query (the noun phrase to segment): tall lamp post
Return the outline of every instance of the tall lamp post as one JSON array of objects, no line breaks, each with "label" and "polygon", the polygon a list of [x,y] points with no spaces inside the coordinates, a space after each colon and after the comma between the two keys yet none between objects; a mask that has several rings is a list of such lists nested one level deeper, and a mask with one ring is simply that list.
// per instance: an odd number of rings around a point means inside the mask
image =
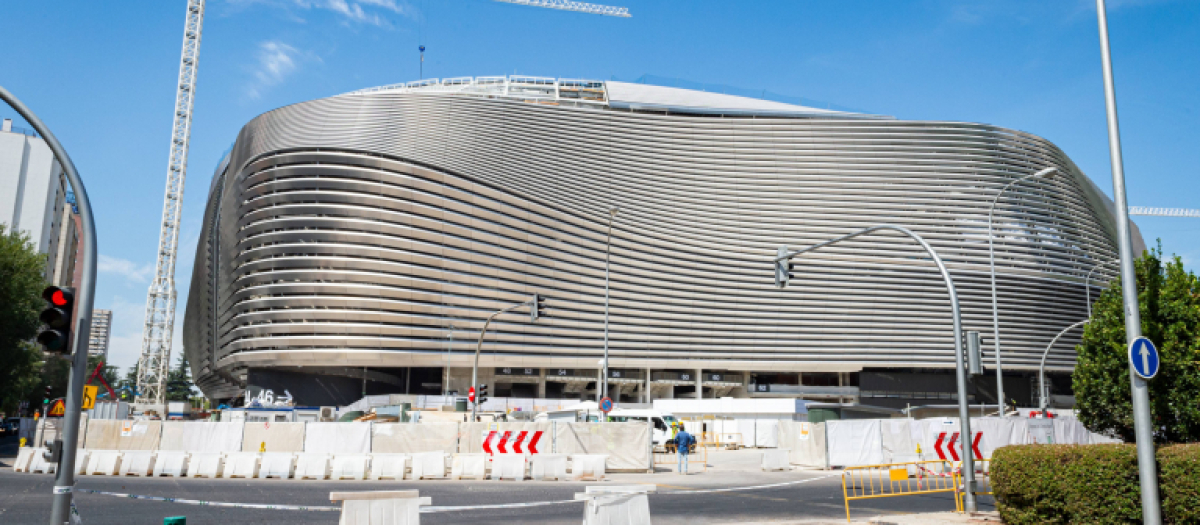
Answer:
[{"label": "tall lamp post", "polygon": [[1065,333],[1090,321],[1090,315],[1089,318],[1075,323],[1060,331],[1050,342],[1047,346],[1043,354],[1039,368],[1039,391],[1040,397],[1039,408],[1044,414],[1048,406],[1048,390],[1046,387],[1044,369],[1045,371],[1045,362],[1050,350],[1060,337],[1064,335]]},{"label": "tall lamp post", "polygon": [[0,86],[0,98],[26,120],[42,137],[61,167],[71,188],[75,194],[82,227],[81,237],[82,259],[79,264],[81,279],[76,302],[77,312],[72,330],[74,337],[68,388],[65,397],[65,409],[61,440],[61,456],[56,470],[50,519],[51,525],[62,525],[68,523],[74,486],[74,467],[78,440],[84,382],[87,372],[88,338],[83,335],[89,330],[93,310],[97,256],[97,239],[94,218],[87,193],[74,164],[54,135],[30,109],[4,88]]},{"label": "tall lamp post", "polygon": [[[943,262],[934,249],[920,236],[904,227],[892,225],[877,225],[796,251],[791,251],[784,247],[780,247],[774,260],[776,273],[776,287],[785,288],[791,278],[789,261],[796,256],[849,239],[881,230],[893,230],[905,234],[923,247],[938,268],[944,280],[951,303],[955,354],[956,373],[961,431],[961,436],[972,436],[970,428],[969,403],[967,395],[967,372],[964,365],[962,324],[958,297],[951,277]],[[973,454],[965,444],[971,441],[969,437],[963,440],[962,471],[965,483],[964,508],[965,512],[975,512],[977,507],[975,493],[974,461]]]},{"label": "tall lamp post", "polygon": [[604,355],[602,369],[601,399],[608,396],[607,389],[609,374],[609,316],[610,294],[610,264],[612,232],[612,224],[613,220],[619,211],[619,207],[610,207],[609,210],[606,247],[605,266],[605,293],[604,316]]},{"label": "tall lamp post", "polygon": [[[1138,295],[1127,203],[1115,90],[1109,43],[1105,0],[1096,0],[1103,73],[1110,155],[1110,164],[1113,180],[1113,199],[1116,210],[1116,225],[1118,240],[1127,343],[1131,345],[1142,336]],[[1161,525],[1161,512],[1155,453],[1154,434],[1147,380],[1138,375],[1132,363],[1128,363],[1131,386],[1131,397],[1139,472],[1140,492],[1143,520],[1146,525]]]},{"label": "tall lamp post", "polygon": [[1011,187],[1018,183],[1037,178],[1048,179],[1052,178],[1059,170],[1055,167],[1048,167],[1037,172],[1013,181],[1002,188],[993,199],[989,209],[988,222],[988,238],[993,318],[993,328],[994,334],[993,341],[996,369],[997,393],[997,399],[999,407],[1000,417],[1005,417],[1006,406],[1002,375],[1001,344],[999,328],[994,245],[993,224],[995,208],[1001,195]]}]

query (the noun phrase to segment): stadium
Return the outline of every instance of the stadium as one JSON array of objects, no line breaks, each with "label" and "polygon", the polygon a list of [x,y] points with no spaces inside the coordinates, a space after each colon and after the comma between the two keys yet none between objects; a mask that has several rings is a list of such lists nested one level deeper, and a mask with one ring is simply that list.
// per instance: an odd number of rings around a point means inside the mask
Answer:
[{"label": "stadium", "polygon": [[[610,396],[622,403],[668,398],[781,396],[889,407],[954,403],[954,345],[950,304],[942,277],[923,249],[908,238],[888,232],[859,237],[800,257],[789,288],[775,288],[772,259],[780,245],[798,249],[878,224],[902,225],[921,235],[946,263],[960,297],[964,330],[982,332],[985,364],[994,363],[987,218],[996,193],[1013,181],[1052,166],[1059,175],[1016,184],[998,197],[993,225],[1005,390],[1016,403],[1029,406],[1041,357],[1054,334],[1087,316],[1087,286],[1093,299],[1115,274],[1097,266],[1117,257],[1113,204],[1053,143],[1031,134],[983,124],[905,120],[715,93],[633,83],[510,76],[430,80],[380,87],[278,108],[247,123],[213,178],[197,249],[184,323],[184,347],[198,385],[209,398],[234,399],[247,389],[289,390],[300,405],[346,404],[366,394],[466,392],[479,333],[488,315],[538,294],[545,299],[542,317],[532,322],[526,308],[495,318],[481,347],[480,376],[496,397],[595,399],[607,336]],[[1046,358],[1054,393],[1067,400],[1079,332],[1065,335]],[[986,374],[973,384],[971,402],[996,404],[994,375]],[[609,304],[606,324],[606,253],[609,261]],[[1145,246],[1134,229],[1136,251]]]}]

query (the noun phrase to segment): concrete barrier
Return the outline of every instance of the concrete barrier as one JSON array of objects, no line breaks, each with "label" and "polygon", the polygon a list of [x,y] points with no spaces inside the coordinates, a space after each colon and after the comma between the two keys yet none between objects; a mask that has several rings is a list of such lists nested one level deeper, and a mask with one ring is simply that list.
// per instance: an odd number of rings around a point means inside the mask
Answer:
[{"label": "concrete barrier", "polygon": [[301,453],[297,455],[297,464],[295,474],[296,479],[306,479],[325,480],[329,475],[331,454],[315,453]]},{"label": "concrete barrier", "polygon": [[334,492],[329,495],[332,502],[342,501],[343,505],[339,525],[419,525],[420,521],[419,506],[430,504],[430,498],[421,498],[416,490],[400,491],[352,492]]},{"label": "concrete barrier", "polygon": [[453,458],[450,478],[458,480],[467,477],[481,480],[486,478],[487,455],[480,453],[478,454],[456,454]]},{"label": "concrete barrier", "polygon": [[564,454],[539,454],[530,456],[530,477],[537,482],[548,478],[552,478],[556,480],[567,480],[567,472],[568,456]]},{"label": "concrete barrier", "polygon": [[583,518],[583,525],[651,525],[647,494],[656,492],[655,485],[630,485],[622,486],[587,487],[585,493],[575,495],[575,499],[586,501]]},{"label": "concrete barrier", "polygon": [[526,470],[526,457],[522,454],[499,454],[493,456],[491,478],[493,480],[510,479],[520,481],[525,480]]},{"label": "concrete barrier", "polygon": [[121,464],[119,472],[121,476],[148,476],[152,473],[154,462],[155,452],[151,451],[137,451],[121,451]]},{"label": "concrete barrier", "polygon": [[153,477],[167,476],[178,477],[185,476],[188,453],[180,451],[166,451],[158,453],[153,473]]},{"label": "concrete barrier", "polygon": [[221,476],[223,470],[225,458],[223,453],[217,452],[201,452],[199,453],[191,453],[188,458],[188,477],[199,477],[216,478]]},{"label": "concrete barrier", "polygon": [[372,454],[369,479],[376,480],[386,479],[403,480],[407,472],[410,458],[410,454]]},{"label": "concrete barrier", "polygon": [[288,452],[267,452],[262,454],[259,469],[257,474],[257,478],[269,478],[273,477],[281,479],[289,479],[295,467],[296,458],[294,453]]}]

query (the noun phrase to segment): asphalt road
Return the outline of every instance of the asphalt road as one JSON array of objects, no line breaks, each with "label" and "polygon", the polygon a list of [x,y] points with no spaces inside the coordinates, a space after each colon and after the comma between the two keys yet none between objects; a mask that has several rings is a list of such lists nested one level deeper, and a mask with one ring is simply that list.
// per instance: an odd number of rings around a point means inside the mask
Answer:
[{"label": "asphalt road", "polygon": [[[225,502],[330,506],[328,495],[332,491],[417,489],[437,506],[463,506],[572,499],[588,483],[487,481],[365,481],[326,481],[152,478],[83,476],[77,481],[77,488],[113,492]],[[650,496],[651,513],[656,524],[727,524],[760,521],[826,520],[845,523],[840,476],[826,472],[780,473],[779,481],[814,479],[802,484],[734,492],[688,494],[702,487],[671,485],[678,475],[666,473],[652,476],[660,492]],[[77,494],[76,503],[85,524],[159,524],[168,516],[187,516],[189,524],[250,524],[337,523],[337,512],[236,509],[139,500],[92,494]],[[53,482],[52,475],[16,473],[7,468],[0,470],[0,524],[46,524]],[[467,510],[422,514],[423,524],[492,524],[496,523],[579,524],[583,503],[572,502],[549,506],[514,509]],[[852,516],[857,519],[889,514],[953,510],[953,501],[948,493],[851,502]],[[711,472],[704,481],[706,486],[720,485]],[[993,510],[989,499],[980,510]]]}]

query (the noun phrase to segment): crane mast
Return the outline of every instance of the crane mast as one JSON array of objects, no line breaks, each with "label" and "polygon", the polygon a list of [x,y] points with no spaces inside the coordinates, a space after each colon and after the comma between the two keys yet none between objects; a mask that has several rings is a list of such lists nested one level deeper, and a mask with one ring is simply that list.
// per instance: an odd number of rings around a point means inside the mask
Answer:
[{"label": "crane mast", "polygon": [[142,350],[137,373],[137,403],[165,404],[167,378],[173,333],[176,302],[176,292],[174,279],[191,124],[197,74],[198,56],[205,5],[205,0],[188,0],[179,73],[161,228],[156,260],[155,276],[148,292]]}]

